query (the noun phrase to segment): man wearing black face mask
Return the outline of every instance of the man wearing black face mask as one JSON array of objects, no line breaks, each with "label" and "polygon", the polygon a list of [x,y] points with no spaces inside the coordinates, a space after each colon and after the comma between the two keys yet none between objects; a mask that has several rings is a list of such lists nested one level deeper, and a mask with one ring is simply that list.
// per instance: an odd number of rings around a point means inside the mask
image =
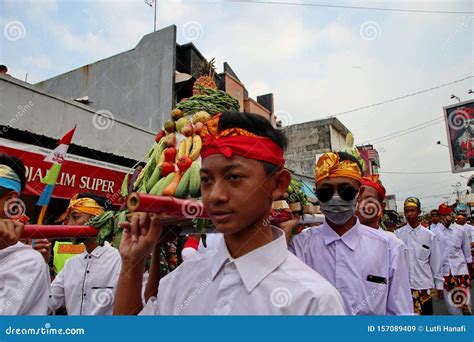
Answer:
[{"label": "man wearing black face mask", "polygon": [[413,307],[406,263],[406,246],[393,235],[370,228],[361,224],[355,215],[357,199],[361,184],[362,174],[360,166],[354,156],[343,152],[335,153],[330,152],[323,155],[318,161],[315,174],[316,194],[319,200],[322,212],[325,216],[325,222],[317,228],[309,229],[296,236],[290,241],[289,248],[294,254],[334,285],[342,295],[347,314],[354,315],[413,315]]}]

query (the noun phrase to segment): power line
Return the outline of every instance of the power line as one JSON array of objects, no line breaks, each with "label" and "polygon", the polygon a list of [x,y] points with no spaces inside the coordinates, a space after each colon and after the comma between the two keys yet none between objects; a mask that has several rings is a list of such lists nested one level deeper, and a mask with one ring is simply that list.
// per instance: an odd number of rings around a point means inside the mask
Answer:
[{"label": "power line", "polygon": [[474,77],[474,76],[471,75],[466,77],[462,79],[457,80],[437,86],[426,89],[405,95],[394,98],[369,105],[361,107],[330,115],[323,117],[324,118],[328,118],[335,117],[362,110],[370,108],[384,104],[396,101],[421,94],[424,93],[444,87],[457,83],[467,80]]},{"label": "power line", "polygon": [[435,121],[431,123],[427,122],[423,125],[415,128],[416,127],[409,128],[397,133],[394,133],[387,137],[383,139],[379,138],[371,141],[376,141],[371,143],[373,144],[378,144],[382,142],[388,141],[408,134],[413,133],[437,124],[443,122],[444,119],[436,119]]},{"label": "power line", "polygon": [[377,143],[381,141],[390,140],[384,138],[390,138],[401,133],[412,133],[410,132],[406,132],[418,128],[426,128],[421,126],[423,126],[427,125],[426,127],[431,126],[426,124],[434,123],[433,124],[440,122],[444,120],[444,118],[436,118],[413,126],[405,129],[388,134],[378,138],[370,139],[362,143],[362,144],[373,143],[371,144]]},{"label": "power line", "polygon": [[474,12],[470,11],[452,11],[430,10],[411,9],[391,8],[369,7],[359,6],[337,5],[333,5],[313,3],[302,3],[284,2],[270,1],[248,0],[227,0],[222,2],[239,3],[261,4],[272,5],[286,5],[291,6],[314,7],[336,8],[347,9],[366,10],[383,11],[400,12],[419,13],[442,14],[474,14]]},{"label": "power line", "polygon": [[413,175],[418,174],[422,175],[427,174],[440,174],[451,173],[451,171],[436,171],[420,172],[416,172],[406,171],[408,172],[402,171],[381,171],[378,173],[383,174],[392,174],[409,175]]}]

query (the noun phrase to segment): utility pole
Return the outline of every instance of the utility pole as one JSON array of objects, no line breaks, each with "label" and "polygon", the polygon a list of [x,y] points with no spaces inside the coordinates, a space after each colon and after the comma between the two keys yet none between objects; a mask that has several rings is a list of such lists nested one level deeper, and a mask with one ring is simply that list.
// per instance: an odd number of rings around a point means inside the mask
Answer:
[{"label": "utility pole", "polygon": [[457,203],[459,203],[460,199],[459,188],[460,190],[461,184],[462,183],[458,182],[454,185],[451,186],[454,188],[455,188],[455,192],[457,196]]}]

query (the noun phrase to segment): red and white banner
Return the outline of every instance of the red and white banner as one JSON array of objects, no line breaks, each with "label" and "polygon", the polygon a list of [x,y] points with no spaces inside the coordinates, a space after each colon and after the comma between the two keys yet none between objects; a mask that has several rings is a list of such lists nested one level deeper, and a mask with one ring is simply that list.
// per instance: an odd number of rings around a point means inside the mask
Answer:
[{"label": "red and white banner", "polygon": [[[64,162],[55,187],[54,189],[53,198],[58,198],[69,199],[75,194],[81,192],[91,192],[103,196],[115,204],[121,204],[121,199],[120,190],[122,182],[129,169],[125,167],[120,166],[79,156],[68,154]],[[0,153],[4,153],[18,157],[24,162],[26,169],[27,184],[24,193],[39,196],[45,187],[41,180],[50,168],[52,164],[45,161],[45,156],[51,153],[50,149],[22,143],[6,139],[0,138]]]}]

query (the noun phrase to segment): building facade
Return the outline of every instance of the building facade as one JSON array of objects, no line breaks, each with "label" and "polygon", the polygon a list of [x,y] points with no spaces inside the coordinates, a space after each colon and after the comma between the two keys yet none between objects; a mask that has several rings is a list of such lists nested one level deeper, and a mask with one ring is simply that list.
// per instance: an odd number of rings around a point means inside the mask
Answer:
[{"label": "building facade", "polygon": [[314,170],[317,159],[324,153],[333,150],[339,150],[344,146],[346,136],[350,131],[336,118],[330,118],[328,119],[318,120],[287,126],[282,129],[289,141],[287,150],[285,153],[286,167],[297,174],[303,175],[314,179]]}]

